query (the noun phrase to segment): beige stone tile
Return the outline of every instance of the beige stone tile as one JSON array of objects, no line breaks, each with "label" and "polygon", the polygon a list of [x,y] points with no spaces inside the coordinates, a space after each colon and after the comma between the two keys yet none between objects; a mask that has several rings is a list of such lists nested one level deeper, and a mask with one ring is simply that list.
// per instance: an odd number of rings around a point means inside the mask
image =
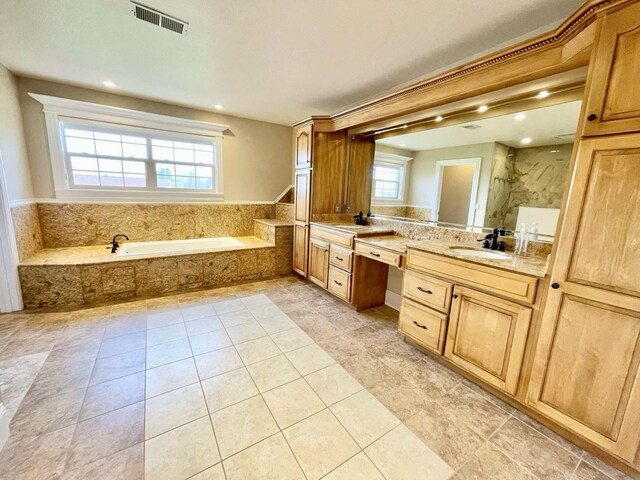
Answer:
[{"label": "beige stone tile", "polygon": [[189,338],[192,350],[194,355],[198,355],[223,348],[231,346],[232,344],[231,340],[225,331],[226,330],[218,330],[210,332],[201,335],[197,335]]},{"label": "beige stone tile", "polygon": [[432,480],[448,479],[453,473],[453,469],[423,443],[408,429],[404,425],[400,425],[365,449],[365,453],[387,480],[422,480],[426,477]]},{"label": "beige stone tile", "polygon": [[307,335],[304,331],[298,328],[293,329],[281,332],[271,335],[272,339],[281,350],[285,353],[314,343],[313,339]]},{"label": "beige stone tile", "polygon": [[199,304],[181,307],[182,315],[185,322],[198,319],[205,317],[217,316],[212,304],[210,303],[202,303],[204,304]]},{"label": "beige stone tile", "polygon": [[507,455],[514,459],[537,477],[551,480],[569,478],[580,459],[563,448],[559,448],[557,444],[527,425],[514,418],[512,418],[494,434],[489,441]]},{"label": "beige stone tile", "polygon": [[214,303],[213,305],[215,310],[218,315],[221,315],[227,313],[234,312],[242,310],[247,310],[241,299],[230,299],[230,300],[226,300]]},{"label": "beige stone tile", "polygon": [[144,402],[140,402],[78,423],[73,439],[66,468],[71,470],[90,463],[129,447],[144,440]]},{"label": "beige stone tile", "polygon": [[148,439],[207,415],[208,411],[200,384],[198,383],[184,387],[147,399],[145,410],[145,438]]},{"label": "beige stone tile", "polygon": [[305,476],[299,466],[293,454],[287,444],[282,434],[277,434],[223,461],[224,468],[228,480],[305,480]]},{"label": "beige stone tile", "polygon": [[187,332],[190,337],[222,329],[223,325],[217,316],[210,316],[188,321],[185,324]]},{"label": "beige stone tile", "polygon": [[163,365],[146,371],[146,398],[152,397],[195,383],[199,382],[199,378],[195,363],[193,358],[186,359]]},{"label": "beige stone tile", "polygon": [[237,350],[244,363],[248,365],[276,356],[283,354],[273,341],[268,337],[263,337],[253,340],[252,340],[236,345]]},{"label": "beige stone tile", "polygon": [[225,328],[229,328],[233,327],[247,323],[251,323],[255,321],[254,317],[248,310],[244,309],[238,311],[220,314],[220,319]]},{"label": "beige stone tile", "polygon": [[211,414],[214,430],[222,458],[224,459],[278,432],[279,428],[261,396],[256,396]]},{"label": "beige stone tile", "polygon": [[271,335],[272,334],[292,329],[297,328],[297,324],[287,316],[283,313],[278,314],[278,315],[265,318],[258,318],[258,321],[267,333]]},{"label": "beige stone tile", "polygon": [[89,479],[112,480],[144,480],[144,443],[138,443],[138,444],[91,463],[85,465],[73,470],[67,470],[60,478],[60,480],[85,480]]},{"label": "beige stone tile", "polygon": [[489,443],[485,443],[474,455],[471,459],[460,468],[454,477],[457,480],[535,480],[536,478],[510,458]]},{"label": "beige stone tile", "polygon": [[220,458],[215,438],[209,417],[207,416],[145,441],[145,480],[184,480],[210,467],[219,462]]},{"label": "beige stone tile", "polygon": [[263,305],[272,305],[273,303],[267,295],[263,294],[258,294],[256,295],[252,295],[241,298],[242,303],[248,308],[251,307]]},{"label": "beige stone tile", "polygon": [[585,451],[582,457],[582,461],[587,463],[594,467],[598,470],[604,473],[609,477],[614,480],[631,480],[631,478],[617,469],[609,465],[593,455]]},{"label": "beige stone tile", "polygon": [[313,372],[335,363],[335,362],[318,344],[312,344],[290,352],[286,353],[287,357],[300,373],[302,375],[306,375]]},{"label": "beige stone tile", "polygon": [[170,309],[162,309],[155,311],[149,311],[147,314],[147,328],[156,328],[183,322],[183,318],[182,313],[179,308],[172,308]]},{"label": "beige stone tile", "polygon": [[146,317],[141,315],[137,315],[129,317],[114,318],[106,325],[103,339],[108,339],[117,337],[146,330],[147,326],[146,321]]},{"label": "beige stone tile", "polygon": [[272,303],[256,305],[251,305],[247,307],[248,309],[257,320],[264,319],[284,314],[276,305]]},{"label": "beige stone tile", "polygon": [[227,328],[227,332],[234,344],[238,344],[263,337],[267,336],[267,334],[257,321],[253,320],[253,321]]},{"label": "beige stone tile", "polygon": [[366,353],[363,347],[349,337],[344,335],[319,340],[318,343],[323,349],[337,361],[341,363],[359,355],[364,355]]},{"label": "beige stone tile", "polygon": [[361,452],[350,459],[323,478],[325,480],[384,480],[384,478],[374,465],[363,452]]},{"label": "beige stone tile", "polygon": [[308,479],[313,480],[320,478],[359,452],[359,447],[329,410],[326,409],[282,431]]},{"label": "beige stone tile", "polygon": [[243,367],[244,365],[239,355],[234,347],[227,347],[211,352],[199,355],[194,357],[200,379],[203,380]]},{"label": "beige stone tile", "polygon": [[380,382],[390,382],[395,380],[399,374],[395,372],[372,356],[366,353],[352,356],[352,357],[342,362],[342,366],[358,381],[365,387],[368,388]]},{"label": "beige stone tile", "polygon": [[518,411],[514,411],[514,417],[531,427],[546,437],[552,440],[570,452],[577,456],[582,456],[583,450],[578,446],[547,428],[522,412]]},{"label": "beige stone tile", "polygon": [[462,377],[450,370],[425,356],[423,360],[414,361],[400,372],[407,380],[425,392],[433,400],[437,400],[452,389],[462,381]]},{"label": "beige stone tile", "polygon": [[190,478],[190,480],[226,480],[226,478],[223,467],[222,468],[222,463],[219,463],[205,470]]},{"label": "beige stone tile", "polygon": [[397,378],[379,382],[369,388],[370,392],[396,416],[401,420],[405,420],[416,414],[421,410],[426,408],[431,401],[426,394],[403,378],[399,376]]},{"label": "beige stone tile", "polygon": [[283,429],[293,424],[322,410],[325,406],[322,401],[309,386],[304,379],[299,379],[263,393],[263,397],[281,429]]},{"label": "beige stone tile", "polygon": [[147,330],[147,346],[150,347],[173,341],[187,337],[187,332],[183,322],[174,324],[150,329]]},{"label": "beige stone tile", "polygon": [[297,371],[284,355],[281,355],[246,366],[260,392],[264,392],[294,380],[301,377]]},{"label": "beige stone tile", "polygon": [[396,418],[393,414],[372,395],[366,389],[361,391],[341,401],[330,407],[331,411],[338,419],[360,446],[364,448],[400,424],[400,420]]},{"label": "beige stone tile", "polygon": [[242,368],[202,381],[202,385],[208,406],[209,412],[214,412],[223,408],[251,397],[259,393],[254,383],[246,369]]},{"label": "beige stone tile", "polygon": [[337,363],[310,374],[305,377],[306,380],[323,401],[327,405],[332,405],[365,388]]},{"label": "beige stone tile", "polygon": [[503,410],[508,413],[513,413],[517,410],[507,403],[503,401],[491,393],[480,386],[467,379],[463,379],[463,384],[472,390]]},{"label": "beige stone tile", "polygon": [[571,480],[610,480],[610,477],[606,475],[594,467],[587,463],[583,461],[581,461],[573,475]]},{"label": "beige stone tile", "polygon": [[147,348],[146,353],[146,368],[149,369],[153,368],[187,358],[192,357],[192,352],[189,339],[185,338],[176,341]]},{"label": "beige stone tile", "polygon": [[96,360],[89,385],[94,385],[99,383],[135,373],[145,370],[146,360],[146,353],[145,349],[141,349],[121,354]]},{"label": "beige stone tile", "polygon": [[334,326],[321,316],[316,314],[312,314],[301,318],[293,318],[299,326],[316,341],[319,341],[323,339],[327,339],[341,334],[340,330]]},{"label": "beige stone tile", "polygon": [[105,382],[89,387],[86,393],[79,419],[80,421],[106,413],[144,400],[145,390],[145,375],[143,371],[137,373]]},{"label": "beige stone tile", "polygon": [[103,340],[100,350],[98,354],[98,358],[102,358],[120,354],[143,348],[145,348],[146,336],[146,332],[136,332],[109,339]]}]

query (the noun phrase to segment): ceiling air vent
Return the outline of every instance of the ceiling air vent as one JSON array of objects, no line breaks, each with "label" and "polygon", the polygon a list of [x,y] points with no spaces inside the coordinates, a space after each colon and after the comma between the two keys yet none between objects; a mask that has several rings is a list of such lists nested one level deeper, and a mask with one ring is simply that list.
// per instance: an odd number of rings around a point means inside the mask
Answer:
[{"label": "ceiling air vent", "polygon": [[134,17],[143,21],[153,24],[180,34],[185,34],[189,24],[185,22],[156,10],[138,3],[132,1],[133,7],[131,11]]},{"label": "ceiling air vent", "polygon": [[462,128],[470,130],[474,130],[482,128],[481,126],[473,124],[469,124],[471,125],[465,125],[460,128]]},{"label": "ceiling air vent", "polygon": [[564,134],[554,135],[554,138],[564,142],[573,142],[575,139],[575,133],[567,133],[569,134]]}]

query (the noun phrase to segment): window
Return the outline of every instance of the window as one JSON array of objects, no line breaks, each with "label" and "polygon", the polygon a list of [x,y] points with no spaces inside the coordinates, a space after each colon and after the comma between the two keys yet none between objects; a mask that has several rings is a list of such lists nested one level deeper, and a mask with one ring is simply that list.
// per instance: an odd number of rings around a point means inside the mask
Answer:
[{"label": "window", "polygon": [[222,183],[222,148],[223,132],[229,126],[172,117],[41,95],[29,94],[44,105],[56,197],[100,200],[112,198],[119,200],[204,201],[223,200]]},{"label": "window", "polygon": [[398,155],[381,152],[377,152],[375,158],[373,172],[373,201],[378,204],[393,203],[399,203],[403,201],[405,196],[406,172],[407,163],[411,158]]}]

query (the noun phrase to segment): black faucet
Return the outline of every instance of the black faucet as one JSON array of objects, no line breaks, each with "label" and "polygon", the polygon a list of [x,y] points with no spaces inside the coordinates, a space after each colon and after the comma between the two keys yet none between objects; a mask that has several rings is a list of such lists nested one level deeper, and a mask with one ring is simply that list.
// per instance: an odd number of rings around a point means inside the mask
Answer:
[{"label": "black faucet", "polygon": [[479,242],[483,242],[482,247],[487,249],[503,251],[505,250],[505,243],[502,241],[497,241],[501,234],[500,230],[498,228],[494,228],[492,232],[483,238],[478,240]]},{"label": "black faucet", "polygon": [[356,225],[366,225],[367,223],[365,219],[362,211],[360,211],[359,214],[353,216]]},{"label": "black faucet", "polygon": [[127,240],[129,240],[129,236],[122,234],[118,234],[113,237],[113,238],[111,242],[111,247],[107,247],[107,249],[111,249],[111,253],[116,253],[116,252],[120,245],[119,244],[117,240],[118,237],[123,237]]}]

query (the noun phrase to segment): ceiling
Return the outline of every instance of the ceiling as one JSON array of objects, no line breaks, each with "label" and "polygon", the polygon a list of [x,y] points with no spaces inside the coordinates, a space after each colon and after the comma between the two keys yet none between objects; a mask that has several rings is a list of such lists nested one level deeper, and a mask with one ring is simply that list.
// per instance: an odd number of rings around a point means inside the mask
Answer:
[{"label": "ceiling", "polygon": [[577,9],[581,0],[313,0],[145,0],[141,3],[190,23],[187,34],[183,36],[133,18],[129,0],[0,0],[0,62],[17,74],[53,80],[103,90],[105,79],[116,83],[116,92],[209,110],[216,104],[223,104],[226,113],[288,125],[312,114],[329,114],[401,84],[509,43],[533,32],[545,31]]},{"label": "ceiling", "polygon": [[[381,139],[376,143],[411,151],[417,151],[476,144],[496,141],[515,148],[531,147],[569,143],[573,143],[574,138],[570,136],[559,139],[555,135],[575,134],[582,102],[579,100],[526,111],[517,112],[525,115],[524,119],[517,120],[515,114],[483,119],[475,121]],[[462,127],[470,125],[482,127],[472,130]],[[524,145],[521,140],[528,137],[532,141],[528,144]]]}]

